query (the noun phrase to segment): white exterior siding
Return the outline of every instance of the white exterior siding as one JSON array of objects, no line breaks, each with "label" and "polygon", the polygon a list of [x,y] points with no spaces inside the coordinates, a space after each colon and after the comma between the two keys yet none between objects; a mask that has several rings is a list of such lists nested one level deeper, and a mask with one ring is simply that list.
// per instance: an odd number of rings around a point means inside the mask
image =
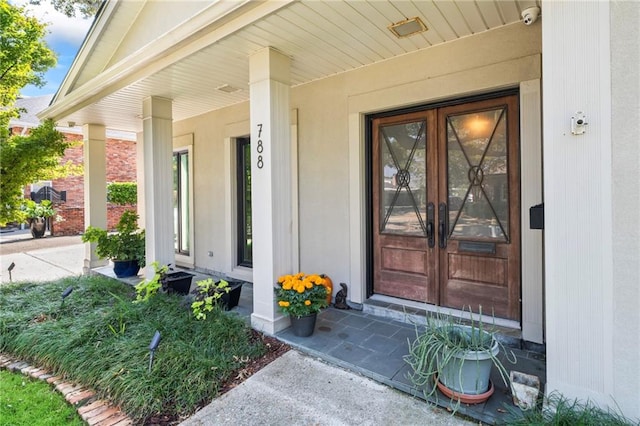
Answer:
[{"label": "white exterior siding", "polygon": [[613,257],[613,328],[612,332],[614,365],[613,378],[613,392],[617,403],[624,412],[640,420],[640,314],[640,147],[638,136],[640,131],[640,7],[637,2],[611,2],[611,82],[612,92],[611,131],[612,153]]},{"label": "white exterior siding", "polygon": [[[543,49],[545,225],[547,344],[547,392],[553,391],[614,407],[617,403],[628,416],[638,416],[639,369],[638,286],[638,108],[637,5],[620,6],[628,13],[619,11],[610,18],[610,7],[616,3],[600,2],[546,2],[543,23]],[[588,123],[586,135],[571,135],[570,120],[575,111],[585,111]],[[612,85],[619,92],[631,90],[633,102],[612,103]],[[624,40],[635,31],[635,56]],[[612,119],[617,118],[633,122],[631,129],[624,122],[612,129]],[[611,59],[618,64],[612,75]]]}]

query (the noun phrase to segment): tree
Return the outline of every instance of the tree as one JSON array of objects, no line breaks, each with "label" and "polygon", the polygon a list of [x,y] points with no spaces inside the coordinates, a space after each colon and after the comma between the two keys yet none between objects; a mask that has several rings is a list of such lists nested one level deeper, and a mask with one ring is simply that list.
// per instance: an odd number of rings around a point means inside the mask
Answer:
[{"label": "tree", "polygon": [[[95,15],[103,0],[49,0],[52,5],[57,11],[62,13],[69,17],[74,17],[79,12],[84,18],[90,17]],[[30,4],[40,5],[43,0],[30,0]]]},{"label": "tree", "polygon": [[78,173],[82,170],[70,162],[60,165],[60,159],[64,154],[65,150],[73,144],[64,140],[64,135],[55,129],[55,123],[51,120],[47,120],[32,130],[28,136],[14,135],[10,137],[0,138],[1,149],[0,164],[0,226],[4,226],[8,222],[21,222],[24,218],[20,208],[23,203],[23,189],[25,185],[40,180],[47,180]]},{"label": "tree", "polygon": [[26,16],[24,8],[11,5],[7,0],[0,0],[0,129],[0,138],[7,138],[7,129],[10,118],[19,116],[19,110],[13,106],[21,89],[30,83],[39,87],[44,85],[44,73],[56,64],[56,57],[54,52],[49,48],[44,40],[46,26],[33,17]]}]

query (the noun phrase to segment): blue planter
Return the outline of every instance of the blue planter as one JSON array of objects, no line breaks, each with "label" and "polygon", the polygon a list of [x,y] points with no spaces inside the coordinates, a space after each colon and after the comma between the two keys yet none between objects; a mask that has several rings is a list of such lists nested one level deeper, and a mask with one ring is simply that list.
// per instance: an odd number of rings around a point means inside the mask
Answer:
[{"label": "blue planter", "polygon": [[113,265],[114,263],[113,269],[116,277],[121,278],[135,276],[138,274],[140,268],[139,264],[137,260],[113,260]]}]

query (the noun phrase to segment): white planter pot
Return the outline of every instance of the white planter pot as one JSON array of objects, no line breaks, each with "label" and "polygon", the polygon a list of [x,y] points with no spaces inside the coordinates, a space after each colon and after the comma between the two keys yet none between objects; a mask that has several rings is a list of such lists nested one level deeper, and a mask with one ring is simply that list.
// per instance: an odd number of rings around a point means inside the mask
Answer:
[{"label": "white planter pot", "polygon": [[[489,379],[493,363],[491,358],[496,356],[499,351],[498,341],[494,340],[490,351],[468,351],[451,357],[445,365],[442,365],[442,359],[438,359],[439,381],[449,389],[458,393],[472,395],[477,395],[485,393],[489,390]],[[466,332],[471,332],[471,327],[465,326],[459,326]]]}]

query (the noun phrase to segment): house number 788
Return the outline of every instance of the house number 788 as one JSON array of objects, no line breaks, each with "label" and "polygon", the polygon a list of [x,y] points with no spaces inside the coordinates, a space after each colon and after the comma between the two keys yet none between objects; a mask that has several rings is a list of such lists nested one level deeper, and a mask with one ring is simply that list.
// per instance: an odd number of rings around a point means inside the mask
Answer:
[{"label": "house number 788", "polygon": [[257,164],[258,169],[262,169],[264,165],[263,157],[262,154],[264,150],[264,147],[262,139],[261,141],[261,136],[263,124],[261,123],[257,125],[258,129],[258,139],[256,147],[256,151],[258,154],[257,161],[256,166]]}]

